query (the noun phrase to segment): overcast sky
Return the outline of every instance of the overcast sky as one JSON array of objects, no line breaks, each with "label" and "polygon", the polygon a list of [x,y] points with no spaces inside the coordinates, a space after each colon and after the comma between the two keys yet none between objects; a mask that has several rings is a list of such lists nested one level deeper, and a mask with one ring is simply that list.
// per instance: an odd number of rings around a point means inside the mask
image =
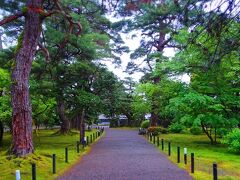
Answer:
[{"label": "overcast sky", "polygon": [[[123,78],[131,76],[134,80],[138,81],[143,75],[143,73],[139,72],[135,72],[134,74],[130,75],[124,72],[128,63],[129,62],[131,61],[130,56],[130,55],[140,44],[140,39],[141,41],[140,34],[136,33],[134,34],[137,35],[133,38],[131,38],[134,33],[129,33],[131,34],[121,34],[122,37],[125,42],[126,46],[128,46],[130,50],[130,52],[131,53],[124,53],[121,57],[121,61],[122,61],[121,67],[115,67],[112,63],[108,61],[104,62],[110,71],[112,71],[121,79],[125,79]],[[164,50],[164,55],[168,57],[173,57],[174,55],[175,54],[173,49],[167,48],[169,49]],[[140,63],[140,60],[139,61]]]},{"label": "overcast sky", "polygon": [[[137,31],[127,34],[121,33],[121,36],[125,43],[125,45],[129,47],[130,53],[124,53],[121,57],[121,66],[116,67],[116,66],[109,61],[104,61],[104,63],[108,68],[111,71],[115,74],[122,80],[126,77],[132,77],[135,81],[139,81],[140,79],[144,74],[141,72],[134,72],[134,74],[129,75],[128,73],[124,72],[126,69],[127,64],[131,61],[130,56],[130,55],[135,49],[139,47],[141,38],[141,36],[140,32],[135,32]],[[173,48],[168,48],[164,49],[164,55],[168,57],[173,57],[175,54],[175,52]],[[190,77],[186,75],[183,75],[183,77],[179,77],[179,79],[181,79],[186,82],[188,82],[190,81]],[[110,18],[112,22],[115,22],[120,20],[112,17],[107,17]],[[141,63],[143,61],[141,60],[136,60],[134,62],[138,63],[137,62]]]},{"label": "overcast sky", "polygon": [[[105,63],[109,70],[114,72],[120,79],[124,79],[126,77],[131,77],[135,80],[137,81],[142,77],[143,73],[137,72],[133,73],[135,74],[130,75],[124,72],[129,61],[130,62],[131,61],[130,56],[131,51],[132,52],[139,46],[141,38],[140,35],[140,33],[135,33],[135,38],[131,38],[133,34],[133,33],[129,34],[122,34],[122,37],[126,44],[130,49],[130,53],[128,53],[123,54],[121,58],[122,63],[121,66],[116,68],[111,62],[105,62]],[[228,1],[217,0],[213,0],[208,3],[206,3],[205,10],[205,11],[209,11],[216,8],[220,3],[222,4],[221,9],[221,11],[225,11],[225,9],[227,6]],[[170,48],[166,48],[164,51],[164,55],[168,57],[173,57],[175,53],[174,49]],[[190,77],[186,74],[176,78],[179,79],[185,82],[190,82]],[[240,9],[240,0],[236,0],[238,1],[235,1],[235,5],[237,6],[234,11],[233,14],[239,13]],[[120,20],[109,16],[108,16],[112,22],[115,22]]]},{"label": "overcast sky", "polygon": [[[135,32],[134,36],[136,37],[132,38],[133,33],[127,34],[122,34],[122,38],[130,49],[130,53],[129,53],[125,53],[121,56],[121,60],[122,62],[121,66],[116,68],[115,65],[108,61],[104,61],[104,62],[110,71],[113,71],[120,79],[124,79],[126,77],[131,77],[135,80],[137,81],[142,77],[143,73],[139,72],[135,72],[134,74],[130,75],[124,72],[129,61],[130,62],[131,61],[130,56],[131,51],[132,52],[139,46],[140,42],[141,39],[140,34]],[[214,0],[207,4],[206,11],[208,11],[215,8],[221,1],[222,0]],[[164,51],[164,55],[168,57],[173,57],[175,53],[173,49],[165,49]],[[181,77],[178,77],[182,80],[186,82],[188,82],[190,81],[190,77],[186,74]],[[239,13],[240,3],[239,5],[240,0],[238,0],[234,3],[238,4],[238,8],[235,9],[237,14],[238,11]],[[115,22],[119,20],[119,17],[118,19],[108,16],[112,22]],[[224,7],[227,7],[223,5],[222,7],[222,11],[224,11]],[[6,41],[5,37],[2,38]],[[223,1],[226,3],[229,1]],[[0,14],[0,19],[2,18]],[[10,40],[9,37],[8,40]],[[1,32],[1,27],[0,30]]]}]

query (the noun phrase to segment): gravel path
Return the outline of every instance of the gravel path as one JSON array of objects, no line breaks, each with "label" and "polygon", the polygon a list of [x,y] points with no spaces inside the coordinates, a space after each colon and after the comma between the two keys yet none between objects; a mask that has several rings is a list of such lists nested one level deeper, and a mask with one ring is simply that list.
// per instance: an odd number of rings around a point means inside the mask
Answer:
[{"label": "gravel path", "polygon": [[60,180],[188,180],[192,179],[186,171],[179,168],[168,160],[166,156],[161,153],[152,145],[147,142],[144,138],[137,134],[137,131],[125,130],[118,130],[106,129],[106,135],[99,140],[96,144],[94,144],[90,153],[84,156],[81,161],[68,171],[62,176],[57,179]]}]

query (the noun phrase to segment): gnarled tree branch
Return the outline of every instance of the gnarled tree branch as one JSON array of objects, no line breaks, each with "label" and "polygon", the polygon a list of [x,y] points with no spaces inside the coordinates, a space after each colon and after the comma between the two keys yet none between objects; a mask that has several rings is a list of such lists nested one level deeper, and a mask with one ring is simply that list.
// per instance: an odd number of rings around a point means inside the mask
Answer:
[{"label": "gnarled tree branch", "polygon": [[6,17],[2,20],[0,20],[0,26],[4,25],[5,24],[9,23],[23,16],[24,16],[25,13],[21,12],[19,12],[13,15],[9,15],[11,16]]}]

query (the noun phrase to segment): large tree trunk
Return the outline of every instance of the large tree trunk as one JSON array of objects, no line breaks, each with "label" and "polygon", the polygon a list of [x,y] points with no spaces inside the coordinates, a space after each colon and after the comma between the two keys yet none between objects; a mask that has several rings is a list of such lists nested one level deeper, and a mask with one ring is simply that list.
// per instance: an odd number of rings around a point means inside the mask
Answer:
[{"label": "large tree trunk", "polygon": [[70,127],[71,129],[75,129],[80,130],[80,123],[79,125],[80,121],[78,115],[77,116],[73,118],[69,121],[72,121],[70,123]]},{"label": "large tree trunk", "polygon": [[[151,121],[150,126],[157,126],[157,123],[160,119],[158,113],[158,105],[157,100],[158,94],[154,95],[153,93],[152,102],[151,117]],[[161,53],[163,53],[165,40],[166,33],[165,32],[161,32],[162,29],[160,29],[159,38],[157,47],[157,51]],[[161,81],[161,77],[160,76],[156,76],[154,77],[153,78],[153,84],[157,84]],[[160,23],[160,27],[164,27],[164,25],[163,21],[161,25]],[[165,1],[163,0],[162,1],[161,3],[164,4]],[[157,63],[159,63],[158,59],[156,62]]]},{"label": "large tree trunk", "polygon": [[[158,94],[153,94],[152,98],[151,111],[151,117],[150,126],[157,126],[157,122],[159,121],[158,108],[158,104],[157,100],[158,98]],[[159,83],[161,79],[159,78],[161,77],[156,76],[158,77],[154,77],[153,79],[153,83],[155,84]]]},{"label": "large tree trunk", "polygon": [[13,143],[12,150],[15,155],[20,156],[24,156],[34,151],[32,139],[32,111],[30,102],[29,91],[29,77],[33,60],[40,35],[41,29],[41,21],[40,14],[33,10],[42,6],[42,0],[28,0],[26,4],[27,7],[31,7],[26,14],[25,19],[25,25],[24,29],[22,42],[19,42],[12,73],[12,84],[11,91],[12,99],[11,99],[13,111],[12,116],[12,127]]},{"label": "large tree trunk", "polygon": [[80,123],[80,140],[83,144],[84,141],[85,133],[85,122],[84,117],[85,113],[83,109],[81,116]]},{"label": "large tree trunk", "polygon": [[156,112],[154,112],[153,108],[151,113],[151,117],[150,121],[151,119],[150,124],[151,128],[153,126],[157,126],[157,121],[158,123],[159,118]]},{"label": "large tree trunk", "polygon": [[133,118],[133,113],[131,111],[127,111],[124,109],[122,109],[123,113],[127,118],[127,120],[125,124],[125,126],[133,126],[134,116]]},{"label": "large tree trunk", "polygon": [[[158,113],[158,105],[157,100],[158,94],[154,95],[153,93],[151,108],[151,113],[150,126],[157,126],[157,123],[159,120],[160,119]],[[164,30],[165,26],[165,22],[163,20],[161,23],[160,21],[159,28],[160,28],[159,37],[156,46],[158,52],[163,53],[165,41],[166,32],[165,34]],[[153,84],[158,84],[160,82],[161,78],[159,75],[153,77]],[[166,0],[162,0],[160,1],[161,5],[164,5],[165,1]],[[156,60],[156,64],[159,63],[159,60]],[[161,29],[162,28],[164,29]]]},{"label": "large tree trunk", "polygon": [[62,100],[58,100],[58,102],[56,103],[58,103],[57,107],[58,109],[58,113],[61,123],[60,131],[58,131],[62,134],[65,134],[70,132],[70,124],[68,119],[65,114],[65,108],[64,101]]},{"label": "large tree trunk", "polygon": [[80,142],[83,143],[84,142],[85,132],[85,120],[84,119],[85,111],[83,108],[81,115],[79,113],[79,117],[80,123],[79,122],[80,126]]}]

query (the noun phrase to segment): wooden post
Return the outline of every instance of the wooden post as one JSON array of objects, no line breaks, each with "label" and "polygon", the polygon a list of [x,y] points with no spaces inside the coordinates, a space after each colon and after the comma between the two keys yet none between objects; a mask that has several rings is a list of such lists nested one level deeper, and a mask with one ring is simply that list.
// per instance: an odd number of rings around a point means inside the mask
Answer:
[{"label": "wooden post", "polygon": [[36,180],[36,164],[34,162],[32,165],[32,180]]},{"label": "wooden post", "polygon": [[168,145],[168,155],[171,156],[171,142],[169,142]]},{"label": "wooden post", "polygon": [[162,139],[161,138],[162,150],[164,150],[164,140]]},{"label": "wooden post", "polygon": [[180,163],[180,147],[177,147],[177,162]]},{"label": "wooden post", "polygon": [[191,153],[191,173],[194,173],[194,153]]},{"label": "wooden post", "polygon": [[56,154],[53,154],[52,157],[52,162],[53,163],[52,166],[53,164],[52,169],[53,167],[52,171],[54,175],[56,172]]},{"label": "wooden post", "polygon": [[80,143],[81,142],[77,141],[77,153],[81,152],[80,151],[79,145]]},{"label": "wooden post", "polygon": [[213,163],[213,180],[217,180],[218,179],[217,174],[217,164],[215,163]]},{"label": "wooden post", "polygon": [[184,148],[184,164],[187,164],[187,148]]},{"label": "wooden post", "polygon": [[68,163],[68,148],[66,146],[65,151],[65,162]]},{"label": "wooden post", "polygon": [[16,176],[16,180],[21,180],[20,170],[16,170],[15,174]]}]

